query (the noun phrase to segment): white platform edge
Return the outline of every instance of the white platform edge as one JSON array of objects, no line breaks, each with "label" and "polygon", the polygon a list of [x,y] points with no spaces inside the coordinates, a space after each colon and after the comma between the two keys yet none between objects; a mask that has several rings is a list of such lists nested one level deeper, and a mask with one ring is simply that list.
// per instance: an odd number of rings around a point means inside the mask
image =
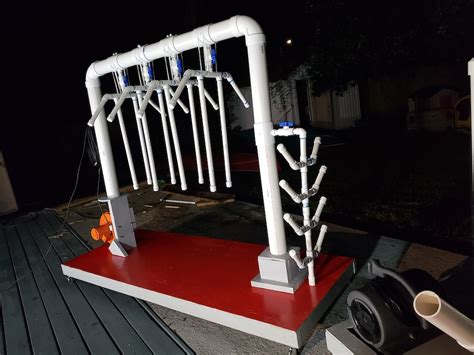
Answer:
[{"label": "white platform edge", "polygon": [[66,276],[118,292],[153,303],[206,320],[279,343],[298,349],[302,347],[313,331],[316,324],[322,317],[338,295],[347,285],[355,272],[354,262],[343,274],[321,302],[319,307],[315,309],[298,330],[294,331],[256,320],[209,307],[129,284],[97,275],[65,265],[61,265],[63,273]]}]

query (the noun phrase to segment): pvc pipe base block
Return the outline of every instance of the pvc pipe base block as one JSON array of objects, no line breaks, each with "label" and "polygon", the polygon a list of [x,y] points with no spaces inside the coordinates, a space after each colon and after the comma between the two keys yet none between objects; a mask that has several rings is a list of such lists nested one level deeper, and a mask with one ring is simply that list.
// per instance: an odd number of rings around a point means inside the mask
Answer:
[{"label": "pvc pipe base block", "polygon": [[267,246],[218,239],[155,231],[136,230],[137,247],[130,250],[126,258],[112,255],[106,246],[102,246],[78,257],[62,265],[63,273],[69,277],[87,282],[151,302],[210,321],[296,348],[301,347],[312,332],[316,324],[354,274],[353,259],[346,257],[322,255],[315,261],[316,287],[309,287],[306,279],[294,294],[273,291],[251,286],[251,281],[259,271],[257,261],[258,256],[265,250]]}]

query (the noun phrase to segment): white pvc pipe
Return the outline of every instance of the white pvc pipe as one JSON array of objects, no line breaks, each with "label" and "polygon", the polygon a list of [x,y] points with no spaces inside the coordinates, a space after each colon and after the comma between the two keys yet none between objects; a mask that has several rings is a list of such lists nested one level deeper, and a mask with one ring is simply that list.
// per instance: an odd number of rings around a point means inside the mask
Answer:
[{"label": "white pvc pipe", "polygon": [[171,131],[176,157],[181,186],[182,191],[187,190],[187,186],[185,174],[182,157],[179,140],[175,119],[173,110],[169,108],[170,94],[169,86],[165,85],[163,88],[165,99],[166,105],[168,108],[168,114]]},{"label": "white pvc pipe", "polygon": [[244,105],[245,108],[249,108],[250,106],[248,102],[237,85],[236,84],[232,77],[232,76],[229,75],[227,78],[228,81],[231,85]]},{"label": "white pvc pipe", "polygon": [[189,105],[191,116],[191,120],[193,136],[195,152],[197,168],[198,178],[199,185],[204,183],[201,156],[199,139],[198,130],[196,116],[193,89],[193,84],[188,84],[187,86]]},{"label": "white pvc pipe", "polygon": [[112,122],[113,122],[118,111],[120,109],[128,95],[128,94],[134,90],[134,87],[125,87],[122,92],[118,100],[117,101],[113,100],[115,101],[115,105],[113,109],[107,118],[107,121]]},{"label": "white pvc pipe", "polygon": [[151,185],[153,183],[151,178],[151,174],[149,164],[148,156],[142,125],[141,119],[139,117],[137,113],[139,108],[137,97],[135,96],[136,97],[132,97],[132,99],[135,115],[137,127],[142,154],[145,170],[147,182],[148,185]]},{"label": "white pvc pipe", "polygon": [[327,171],[327,167],[325,166],[321,166],[319,172],[315,181],[312,187],[313,190],[318,191],[320,187],[320,185],[324,176]]},{"label": "white pvc pipe", "polygon": [[324,207],[327,201],[326,196],[325,198],[324,196],[320,198],[317,209],[312,219],[314,222],[319,223],[320,217]]},{"label": "white pvc pipe", "polygon": [[204,87],[204,93],[206,98],[216,111],[219,110],[219,106],[214,100],[212,97]]},{"label": "white pvc pipe", "polygon": [[172,153],[169,135],[168,124],[167,124],[165,104],[164,103],[163,92],[160,87],[157,92],[159,103],[162,125],[164,137],[168,163],[169,167],[170,178],[172,185],[176,184],[176,179],[175,175],[173,158]]},{"label": "white pvc pipe", "polygon": [[300,269],[304,269],[305,266],[303,261],[302,261],[300,257],[294,249],[292,249],[289,251],[289,255],[295,262]]},{"label": "white pvc pipe", "polygon": [[282,155],[288,163],[293,170],[297,170],[300,168],[299,167],[296,160],[293,158],[286,148],[282,143],[281,143],[277,145],[277,149]]},{"label": "white pvc pipe", "polygon": [[226,187],[228,188],[232,187],[231,173],[228,143],[226,118],[225,111],[224,95],[223,91],[222,78],[216,78],[217,83],[218,95],[219,107],[220,119],[221,131],[223,150],[224,162],[226,182]]},{"label": "white pvc pipe", "polygon": [[422,291],[414,298],[413,305],[415,312],[421,317],[453,338],[462,346],[468,350],[474,353],[474,321],[470,319],[442,299],[435,293],[431,291]]},{"label": "white pvc pipe", "polygon": [[104,95],[100,102],[98,106],[95,110],[88,122],[88,126],[93,127],[96,119],[103,109],[105,105],[109,99],[109,95],[107,94],[105,95]]},{"label": "white pvc pipe", "polygon": [[123,115],[121,110],[119,110],[117,114],[118,115],[119,125],[125,150],[131,176],[134,190],[138,190],[139,188],[138,181],[136,175],[134,164],[132,156],[130,147],[127,133],[124,121]]},{"label": "white pvc pipe", "polygon": [[310,159],[313,160],[313,164],[317,163],[316,162],[319,149],[321,142],[321,141],[320,137],[316,137],[313,144],[312,152],[310,156]]},{"label": "white pvc pipe", "polygon": [[300,227],[293,218],[290,214],[286,213],[283,216],[283,218],[293,229],[297,235],[301,236],[305,233],[302,232]]},{"label": "white pvc pipe", "polygon": [[161,116],[161,112],[162,112],[158,105],[152,100],[150,98],[149,103]]},{"label": "white pvc pipe", "polygon": [[297,203],[301,203],[301,199],[291,186],[290,186],[286,180],[281,180],[279,183],[280,187],[285,190],[288,194],[293,200],[293,201]]},{"label": "white pvc pipe", "polygon": [[322,245],[324,241],[325,236],[327,232],[327,227],[326,225],[322,225],[320,231],[314,250],[319,253],[321,252]]},{"label": "white pvc pipe", "polygon": [[207,162],[209,176],[210,186],[210,192],[216,192],[216,186],[214,168],[212,150],[207,112],[206,101],[204,91],[203,77],[197,77],[198,83],[201,113],[203,128]]},{"label": "white pvc pipe", "polygon": [[[200,27],[181,35],[168,37],[156,43],[146,46],[136,48],[128,52],[110,57],[104,60],[95,62],[90,65],[86,75],[86,85],[91,106],[91,114],[95,111],[102,97],[100,87],[99,76],[123,69],[199,47],[203,44],[213,44],[230,38],[244,36],[247,48],[252,94],[254,124],[266,221],[270,252],[274,255],[282,255],[287,253],[287,249],[282,211],[276,159],[274,147],[274,139],[271,135],[272,125],[265,48],[265,37],[261,28],[255,20],[245,16],[235,16],[230,19],[213,24]],[[94,126],[99,147],[102,169],[108,197],[115,197],[119,195],[117,181],[110,140],[105,122],[105,115],[101,114]]]},{"label": "white pvc pipe", "polygon": [[[154,191],[159,191],[159,186],[154,157],[153,152],[151,140],[148,126],[146,114],[143,114],[141,119],[143,128],[144,138],[145,136],[146,149],[149,162],[149,166],[151,174],[152,182]],[[143,97],[141,92],[137,92],[137,98],[139,103],[143,102],[142,101]],[[138,117],[138,110],[136,114]]]},{"label": "white pvc pipe", "polygon": [[144,116],[145,112],[145,110],[150,100],[155,88],[155,85],[152,83],[151,82],[148,86],[147,90],[145,95],[141,101],[139,109],[137,115],[141,118]]},{"label": "white pvc pipe", "polygon": [[[189,112],[189,110],[185,104],[179,99],[177,101],[178,104],[187,115]],[[172,88],[170,87],[168,87],[169,91],[171,95],[174,95],[174,92]]]}]

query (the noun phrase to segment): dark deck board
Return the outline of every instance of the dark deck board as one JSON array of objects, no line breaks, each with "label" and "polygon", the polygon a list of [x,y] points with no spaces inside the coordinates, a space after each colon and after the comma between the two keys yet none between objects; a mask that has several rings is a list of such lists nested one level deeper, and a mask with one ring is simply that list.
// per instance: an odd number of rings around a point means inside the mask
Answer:
[{"label": "dark deck board", "polygon": [[[101,288],[83,282],[77,281],[76,283],[84,295],[95,312],[99,317],[116,344],[122,352],[134,352],[142,354],[151,353],[150,349],[146,345],[139,336],[124,318],[120,312],[110,300]],[[53,244],[53,249],[63,261],[68,260],[75,256],[64,242],[65,232],[62,237],[55,240]],[[57,230],[61,225],[52,227],[42,214],[36,221],[40,226],[42,230],[53,234],[57,234]]]},{"label": "dark deck board", "polygon": [[[30,336],[33,353],[54,354],[58,353],[58,348],[53,330],[40,293],[36,284],[35,279],[39,278],[38,282],[41,282],[41,271],[32,277],[23,277],[21,276],[31,274],[31,270],[40,270],[44,265],[42,261],[37,259],[31,260],[33,267],[31,269],[29,263],[18,234],[21,230],[21,226],[14,228],[14,227],[6,229],[6,237],[8,241],[9,250],[15,273],[19,279],[18,284],[27,325]],[[28,250],[28,245],[25,245],[25,250]]]},{"label": "dark deck board", "polygon": [[[176,348],[176,343],[169,336],[158,336],[167,326],[153,318],[150,319],[150,315],[145,308],[144,305],[139,303],[136,299],[110,290],[105,289],[103,290],[120,311],[130,324],[140,336],[145,343],[152,349],[158,349],[160,354],[183,354],[186,352]],[[71,233],[65,232],[62,239],[69,247],[76,256],[81,255],[88,250],[85,244]],[[50,213],[43,216],[50,222],[52,228],[59,228],[61,222],[54,214]],[[182,345],[186,346],[183,342]]]},{"label": "dark deck board", "polygon": [[[36,257],[40,257],[48,252],[45,258],[45,268],[39,272],[45,275],[50,274],[53,279],[73,318],[89,350],[93,353],[111,353],[116,349],[114,344],[99,319],[90,307],[89,303],[85,299],[77,285],[67,281],[61,271],[61,261],[51,248],[48,253],[50,245],[47,239],[40,236],[44,233],[34,221],[26,225],[29,234],[24,236],[29,238],[35,245],[40,252]],[[37,238],[32,238],[34,234]]]},{"label": "dark deck board", "polygon": [[5,233],[3,228],[0,228],[0,284],[2,304],[2,314],[4,330],[5,348],[7,352],[27,354],[31,352],[27,328],[25,318],[23,312],[18,286],[15,282],[15,276],[12,265]]},{"label": "dark deck board", "polygon": [[61,263],[88,251],[88,247],[73,230],[69,225],[63,225],[63,221],[53,211],[42,211],[30,218],[19,218],[14,225],[4,226],[0,225],[0,354],[52,354],[56,353],[71,354],[83,353],[102,354],[130,353],[181,354],[193,354],[192,350],[142,301],[79,281],[68,282],[62,273]]}]

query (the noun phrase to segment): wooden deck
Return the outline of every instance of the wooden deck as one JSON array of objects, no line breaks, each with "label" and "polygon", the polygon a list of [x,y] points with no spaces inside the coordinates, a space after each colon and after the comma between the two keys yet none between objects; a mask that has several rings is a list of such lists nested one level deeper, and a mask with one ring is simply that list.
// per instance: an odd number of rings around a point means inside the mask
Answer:
[{"label": "wooden deck", "polygon": [[0,221],[0,320],[0,354],[59,354],[112,354],[116,353],[163,354],[193,354],[192,350],[142,301],[80,281],[68,281],[62,273],[61,268],[62,263],[78,255],[85,253],[88,249],[79,236],[52,211],[43,211],[5,222]]}]

